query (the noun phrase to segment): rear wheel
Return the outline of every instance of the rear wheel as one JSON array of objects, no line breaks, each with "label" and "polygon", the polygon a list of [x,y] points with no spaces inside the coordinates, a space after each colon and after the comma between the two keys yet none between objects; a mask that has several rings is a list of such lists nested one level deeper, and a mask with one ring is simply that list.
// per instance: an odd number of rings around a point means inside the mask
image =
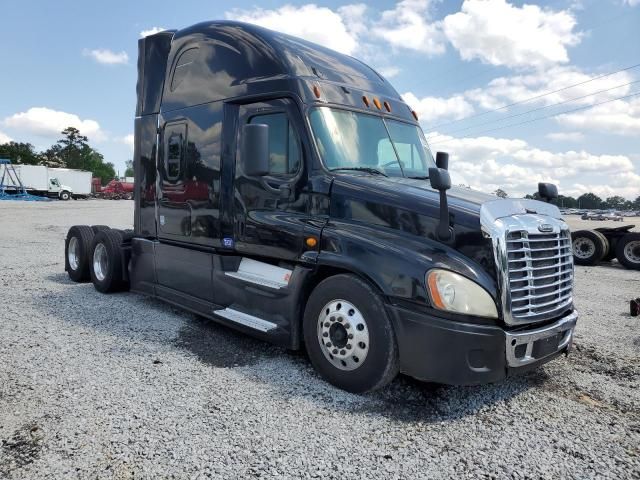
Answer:
[{"label": "rear wheel", "polygon": [[355,276],[343,274],[331,277],[321,282],[313,291],[306,306],[303,325],[305,344],[312,364],[322,377],[335,386],[354,393],[362,393],[378,389],[390,383],[399,371],[397,344],[392,326],[380,297],[369,284]]},{"label": "rear wheel", "polygon": [[94,232],[94,233],[98,233],[100,231],[107,230],[111,228],[105,225],[92,225],[91,227]]},{"label": "rear wheel", "polygon": [[603,257],[602,255],[601,261],[609,261],[615,258],[615,253],[611,247],[610,243],[606,236],[602,233],[596,230],[592,231],[599,237],[601,242],[604,247]]},{"label": "rear wheel", "polygon": [[572,233],[572,247],[575,264],[590,266],[594,265],[602,259],[605,253],[606,245],[601,238],[596,232],[589,230],[580,230]]},{"label": "rear wheel", "polygon": [[123,278],[123,264],[121,244],[122,244],[122,236],[120,232],[112,229],[98,231],[93,239],[91,251],[90,273],[92,282],[97,290],[103,293],[108,293],[120,291],[126,289],[127,283]]},{"label": "rear wheel", "polygon": [[634,233],[628,233],[618,240],[616,248],[616,257],[621,264],[630,269],[640,270],[640,233]]},{"label": "rear wheel", "polygon": [[91,227],[84,225],[77,225],[71,227],[68,232],[65,243],[65,269],[72,280],[76,282],[84,282],[90,280],[90,273],[89,268],[91,248],[94,232]]}]

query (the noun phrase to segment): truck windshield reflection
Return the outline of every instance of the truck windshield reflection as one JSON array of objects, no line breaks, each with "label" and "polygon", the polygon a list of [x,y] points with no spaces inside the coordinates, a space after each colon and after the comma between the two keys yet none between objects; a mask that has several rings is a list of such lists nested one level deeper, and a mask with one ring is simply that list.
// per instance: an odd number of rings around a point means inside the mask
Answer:
[{"label": "truck windshield reflection", "polygon": [[421,177],[428,177],[428,168],[436,166],[423,133],[419,127],[374,115],[327,107],[319,107],[311,110],[310,115],[311,125],[321,157],[326,167],[331,170],[353,170],[388,176]]}]

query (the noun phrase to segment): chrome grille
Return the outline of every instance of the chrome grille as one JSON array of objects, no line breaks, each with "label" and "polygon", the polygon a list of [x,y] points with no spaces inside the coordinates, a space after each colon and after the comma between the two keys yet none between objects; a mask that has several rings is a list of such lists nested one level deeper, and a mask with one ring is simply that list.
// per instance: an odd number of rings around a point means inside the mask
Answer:
[{"label": "chrome grille", "polygon": [[512,318],[519,322],[541,320],[553,316],[572,302],[573,275],[573,262],[570,232],[564,228],[556,233],[533,233],[529,231],[511,231],[506,234],[507,276],[510,301],[510,310]]}]

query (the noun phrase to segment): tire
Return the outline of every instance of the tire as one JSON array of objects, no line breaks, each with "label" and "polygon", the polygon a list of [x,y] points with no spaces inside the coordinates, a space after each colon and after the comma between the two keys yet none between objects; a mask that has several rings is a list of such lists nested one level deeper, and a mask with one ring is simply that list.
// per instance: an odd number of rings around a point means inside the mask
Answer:
[{"label": "tire", "polygon": [[71,197],[70,193],[67,191],[62,191],[59,196],[60,199],[64,201],[66,201],[70,199]]},{"label": "tire", "polygon": [[121,251],[122,237],[118,231],[111,229],[107,230],[102,230],[95,234],[91,248],[92,255],[89,264],[90,276],[95,288],[102,293],[110,293],[125,290],[128,285],[123,279],[122,249]]},{"label": "tire", "polygon": [[75,282],[87,282],[90,278],[90,273],[89,268],[91,248],[94,232],[91,227],[84,225],[77,225],[71,227],[68,232],[65,242],[65,270],[67,271],[69,278]]},{"label": "tire", "polygon": [[107,230],[111,228],[105,225],[93,225],[91,227],[94,232],[94,233],[98,233],[100,231]]},{"label": "tire", "polygon": [[633,233],[628,233],[618,240],[616,247],[616,257],[620,263],[629,269],[640,270],[640,233],[632,232]]},{"label": "tire", "polygon": [[122,239],[122,243],[124,244],[128,244],[134,236],[134,230],[128,229],[123,229],[125,230],[119,229],[114,229],[114,231],[118,232],[120,235]]},{"label": "tire", "polygon": [[383,303],[379,296],[370,285],[354,275],[340,274],[326,279],[319,283],[311,294],[306,306],[303,322],[303,330],[306,347],[310,360],[317,372],[327,381],[337,387],[353,393],[364,393],[384,387],[394,379],[399,370],[398,349],[394,332]]},{"label": "tire", "polygon": [[615,258],[615,253],[611,247],[611,245],[607,237],[602,233],[596,230],[592,230],[600,239],[604,247],[603,255],[600,261],[609,261]]},{"label": "tire", "polygon": [[599,234],[591,230],[580,230],[572,233],[572,248],[574,259],[574,263],[578,265],[591,266],[601,261],[605,253],[606,246]]}]

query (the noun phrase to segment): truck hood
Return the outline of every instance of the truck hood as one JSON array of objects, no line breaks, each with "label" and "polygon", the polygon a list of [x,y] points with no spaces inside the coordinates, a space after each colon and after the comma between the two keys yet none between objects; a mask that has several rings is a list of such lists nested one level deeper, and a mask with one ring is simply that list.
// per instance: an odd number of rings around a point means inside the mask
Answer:
[{"label": "truck hood", "polygon": [[[356,173],[337,176],[332,189],[332,197],[336,199],[342,196],[356,199],[369,205],[382,204],[406,211],[426,215],[435,219],[439,218],[439,192],[431,187],[428,180],[420,180],[401,177],[387,177]],[[483,222],[492,222],[499,218],[518,214],[535,213],[561,219],[560,211],[556,206],[538,201],[521,198],[503,199],[464,187],[452,187],[447,193],[449,208],[454,226],[463,225],[473,228],[478,228],[481,217]]]},{"label": "truck hood", "polygon": [[[430,187],[429,180],[418,180],[399,177],[386,177],[357,173],[336,175],[331,190],[331,217],[336,220],[351,221],[395,229],[437,242],[435,233],[439,217],[439,192]],[[454,241],[447,245],[480,264],[486,270],[494,274],[493,243],[482,232],[498,218],[520,214],[535,213],[560,218],[560,213],[556,206],[537,201],[522,199],[503,199],[466,188],[454,187],[447,191],[451,223],[454,231]]]}]

